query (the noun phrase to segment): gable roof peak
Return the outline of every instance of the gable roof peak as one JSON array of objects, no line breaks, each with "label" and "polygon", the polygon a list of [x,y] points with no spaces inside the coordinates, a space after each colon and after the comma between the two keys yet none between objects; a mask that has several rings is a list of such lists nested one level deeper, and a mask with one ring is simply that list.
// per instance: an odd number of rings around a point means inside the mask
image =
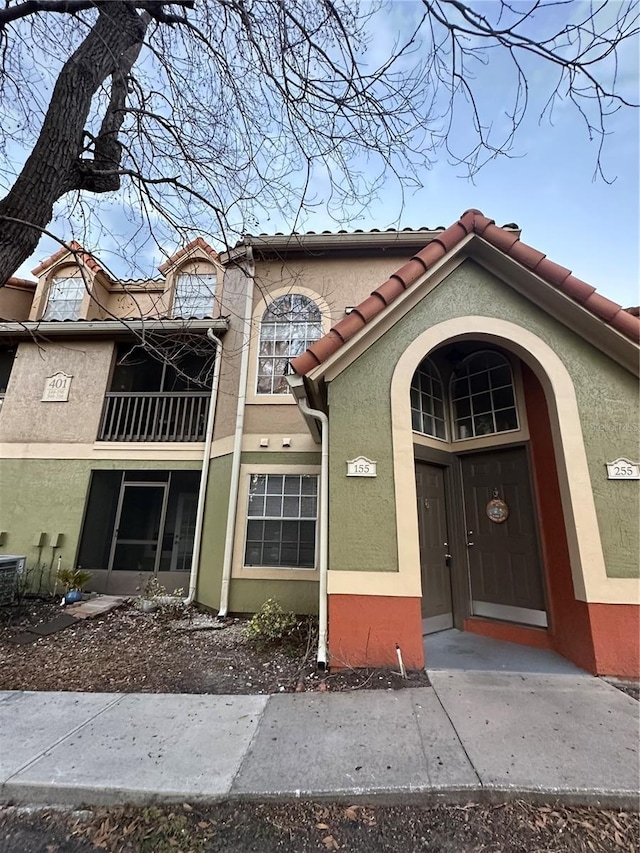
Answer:
[{"label": "gable roof peak", "polygon": [[431,267],[457,248],[467,236],[474,235],[481,238],[508,257],[535,274],[624,336],[636,343],[640,337],[640,318],[597,292],[595,288],[574,276],[570,270],[548,259],[545,254],[522,242],[516,227],[510,225],[499,227],[479,210],[472,208],[464,212],[458,220],[435,237],[340,321],[324,336],[314,343],[301,355],[291,361],[292,369],[302,377],[327,360],[363,328],[382,312],[404,292],[416,284]]},{"label": "gable roof peak", "polygon": [[87,252],[81,244],[74,239],[69,242],[39,264],[31,271],[33,275],[38,276],[60,261],[64,259],[67,255],[71,255],[74,261],[83,263],[89,269],[94,273],[101,272],[107,275],[106,271],[91,253]]},{"label": "gable roof peak", "polygon": [[219,256],[218,252],[200,235],[178,250],[157,268],[163,275],[167,272],[181,260],[198,249],[200,249],[213,260],[218,260]]}]

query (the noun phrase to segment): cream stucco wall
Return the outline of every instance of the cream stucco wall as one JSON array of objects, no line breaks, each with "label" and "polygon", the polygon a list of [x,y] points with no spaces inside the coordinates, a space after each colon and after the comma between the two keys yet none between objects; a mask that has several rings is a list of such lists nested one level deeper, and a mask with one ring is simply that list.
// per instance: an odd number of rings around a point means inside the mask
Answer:
[{"label": "cream stucco wall", "polygon": [[[24,342],[20,344],[14,363],[5,399],[0,414],[0,442],[43,442],[74,443],[94,442],[97,436],[104,398],[109,378],[114,344],[109,341],[91,341],[87,340],[40,344]],[[68,402],[41,402],[46,378],[59,371],[72,375]]]},{"label": "cream stucco wall", "polygon": [[23,322],[28,320],[34,295],[34,290],[21,287],[14,287],[8,284],[0,287],[0,319],[11,321]]}]

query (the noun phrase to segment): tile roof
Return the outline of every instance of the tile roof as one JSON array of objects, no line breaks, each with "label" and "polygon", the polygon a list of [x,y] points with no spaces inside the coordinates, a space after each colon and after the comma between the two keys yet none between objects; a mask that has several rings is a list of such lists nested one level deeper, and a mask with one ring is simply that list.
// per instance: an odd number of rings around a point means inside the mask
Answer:
[{"label": "tile roof", "polygon": [[45,260],[32,270],[32,274],[37,276],[69,254],[73,254],[75,259],[80,258],[87,267],[95,273],[100,272],[107,273],[104,269],[92,255],[84,250],[84,248],[77,241],[73,240],[68,244],[69,248],[63,246],[56,252]]},{"label": "tile roof", "polygon": [[37,285],[37,281],[29,280],[15,277],[11,277],[6,281],[6,285],[21,289],[25,289],[31,290],[35,289]]},{"label": "tile roof", "polygon": [[636,342],[640,336],[640,318],[598,293],[595,288],[572,275],[571,271],[551,261],[541,252],[522,242],[517,233],[497,226],[477,209],[470,209],[464,213],[457,222],[438,234],[420,251],[394,273],[368,297],[335,325],[328,333],[313,344],[301,355],[291,361],[291,366],[296,373],[303,376],[325,361],[417,281],[437,262],[453,249],[469,234],[477,235],[528,269],[628,338]]},{"label": "tile roof", "polygon": [[217,260],[219,256],[215,249],[212,248],[209,243],[199,236],[182,248],[176,252],[157,268],[163,274],[169,270],[175,263],[194,249],[199,248],[203,249],[213,260]]}]

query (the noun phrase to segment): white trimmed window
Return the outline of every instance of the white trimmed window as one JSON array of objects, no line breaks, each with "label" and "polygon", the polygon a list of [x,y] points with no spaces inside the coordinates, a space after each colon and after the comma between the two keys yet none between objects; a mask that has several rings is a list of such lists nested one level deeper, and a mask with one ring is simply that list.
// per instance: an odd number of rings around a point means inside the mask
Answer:
[{"label": "white trimmed window", "polygon": [[446,440],[447,435],[446,426],[443,387],[439,372],[431,360],[427,358],[420,364],[413,377],[410,390],[411,402],[412,427],[414,431],[439,439]]},{"label": "white trimmed window", "polygon": [[321,337],[322,331],[320,310],[313,300],[301,294],[288,294],[274,300],[263,315],[261,325],[257,380],[257,394],[287,394],[289,389],[286,379],[289,360],[302,354],[310,345]]},{"label": "white trimmed window", "polygon": [[189,318],[201,318],[211,315],[213,311],[217,280],[216,274],[197,274],[186,273],[177,275],[173,313],[174,317]]},{"label": "white trimmed window", "polygon": [[507,359],[499,353],[487,351],[474,354],[466,359],[453,375],[451,381],[451,401],[454,430],[454,438],[458,440],[516,430],[519,428],[511,367]]},{"label": "white trimmed window", "polygon": [[79,319],[83,299],[86,292],[84,280],[80,277],[60,277],[53,279],[49,290],[46,309],[43,315],[43,320],[75,320]]},{"label": "white trimmed window", "polygon": [[250,476],[244,566],[308,569],[315,568],[315,553],[318,479],[316,475],[278,474],[254,474]]}]

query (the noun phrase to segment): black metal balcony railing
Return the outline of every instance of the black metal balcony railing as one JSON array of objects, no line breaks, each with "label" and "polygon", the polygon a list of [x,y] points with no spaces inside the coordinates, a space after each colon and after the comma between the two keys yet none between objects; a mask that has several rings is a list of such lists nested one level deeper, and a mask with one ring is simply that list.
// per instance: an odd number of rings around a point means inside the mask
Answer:
[{"label": "black metal balcony railing", "polygon": [[150,442],[181,442],[204,441],[210,394],[206,392],[111,392],[106,394],[98,439],[103,441]]}]

